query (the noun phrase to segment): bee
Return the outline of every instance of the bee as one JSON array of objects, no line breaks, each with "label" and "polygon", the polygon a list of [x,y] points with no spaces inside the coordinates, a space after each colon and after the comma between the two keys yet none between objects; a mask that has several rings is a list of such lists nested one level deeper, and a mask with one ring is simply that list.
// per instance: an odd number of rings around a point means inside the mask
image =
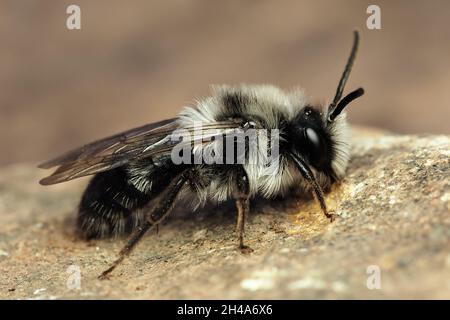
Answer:
[{"label": "bee", "polygon": [[[352,49],[332,102],[324,108],[310,103],[301,89],[285,92],[272,85],[257,85],[215,86],[210,97],[197,101],[194,105],[185,107],[177,117],[146,125],[93,142],[40,165],[44,169],[57,167],[54,173],[39,182],[43,185],[50,185],[94,174],[83,194],[79,206],[77,221],[77,230],[84,239],[114,237],[130,235],[129,240],[110,267],[98,277],[106,278],[132,250],[147,231],[159,225],[168,215],[178,199],[190,199],[193,204],[193,212],[210,201],[218,203],[234,199],[237,210],[237,237],[238,247],[244,254],[252,251],[244,242],[244,229],[245,219],[249,212],[249,200],[257,195],[266,198],[276,197],[295,187],[313,194],[325,216],[332,222],[335,216],[327,209],[323,191],[344,176],[349,159],[349,132],[344,108],[354,100],[364,94],[364,90],[359,88],[343,96],[344,88],[354,62],[359,42],[359,33],[355,31]],[[253,128],[277,130],[279,137],[277,162],[278,170],[276,174],[268,175],[264,173],[265,164],[235,163],[174,163],[173,152],[177,145],[170,137],[180,129],[192,134],[199,122],[201,126],[200,134],[214,129],[216,138],[234,129],[246,131]],[[200,146],[211,146],[217,142],[212,138],[200,141]],[[193,147],[189,152],[188,158],[196,156],[200,149]]]}]

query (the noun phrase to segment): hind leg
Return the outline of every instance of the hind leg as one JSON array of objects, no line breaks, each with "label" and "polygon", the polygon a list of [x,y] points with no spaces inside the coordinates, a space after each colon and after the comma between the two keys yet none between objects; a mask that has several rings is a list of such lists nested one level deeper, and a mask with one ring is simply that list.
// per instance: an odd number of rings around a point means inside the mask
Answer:
[{"label": "hind leg", "polygon": [[137,228],[130,238],[127,243],[119,253],[119,258],[113,262],[113,264],[99,276],[99,279],[106,279],[111,272],[123,261],[126,256],[130,254],[133,249],[142,238],[148,230],[157,225],[168,215],[179,193],[189,178],[189,171],[185,171],[170,184],[166,192],[163,193],[161,201],[156,205],[153,211],[142,225]]},{"label": "hind leg", "polygon": [[[83,195],[80,203],[77,224],[78,233],[85,239],[90,239],[112,237],[117,237],[129,234],[144,222],[145,218],[140,208],[147,207],[149,202],[160,194],[180,172],[182,168],[171,168],[170,170],[150,165],[146,163],[146,170],[136,167],[136,163],[131,167],[121,167],[108,171],[100,173],[92,178]],[[130,174],[130,171],[137,175],[138,179]]]}]

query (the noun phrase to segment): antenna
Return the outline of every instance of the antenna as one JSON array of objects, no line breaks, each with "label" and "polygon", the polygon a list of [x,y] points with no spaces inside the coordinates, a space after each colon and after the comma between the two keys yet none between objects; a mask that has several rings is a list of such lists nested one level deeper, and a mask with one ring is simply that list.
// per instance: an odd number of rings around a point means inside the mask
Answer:
[{"label": "antenna", "polygon": [[363,95],[364,93],[363,88],[359,88],[345,96],[341,101],[341,99],[345,85],[347,81],[354,62],[359,44],[359,33],[355,29],[354,34],[354,40],[351,52],[344,70],[338,85],[335,96],[332,102],[328,108],[328,122],[333,122],[334,120],[350,102]]}]

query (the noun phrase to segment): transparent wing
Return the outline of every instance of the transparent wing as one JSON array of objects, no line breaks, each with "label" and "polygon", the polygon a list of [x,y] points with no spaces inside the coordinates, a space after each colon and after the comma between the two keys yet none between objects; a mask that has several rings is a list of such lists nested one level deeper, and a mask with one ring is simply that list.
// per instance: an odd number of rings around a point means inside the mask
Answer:
[{"label": "transparent wing", "polygon": [[157,132],[163,132],[165,128],[167,130],[176,126],[175,117],[171,119],[167,119],[159,122],[149,124],[107,137],[93,142],[76,149],[70,151],[58,157],[45,162],[39,165],[38,168],[47,169],[77,161],[90,158],[107,149],[126,142],[143,135],[154,135],[156,139]]},{"label": "transparent wing", "polygon": [[[123,132],[88,144],[42,164],[38,167],[46,169],[54,167],[58,167],[54,173],[39,182],[43,185],[47,185],[59,183],[85,176],[113,169],[123,165],[132,160],[159,155],[169,155],[174,145],[179,142],[173,141],[170,136],[173,131],[180,128],[174,118],[150,124]],[[234,122],[218,122],[200,127],[202,131],[214,129],[218,130],[215,135],[223,135],[223,130],[236,128],[239,126]],[[199,133],[199,128],[182,128],[195,135]],[[196,138],[203,141],[204,135]]]}]

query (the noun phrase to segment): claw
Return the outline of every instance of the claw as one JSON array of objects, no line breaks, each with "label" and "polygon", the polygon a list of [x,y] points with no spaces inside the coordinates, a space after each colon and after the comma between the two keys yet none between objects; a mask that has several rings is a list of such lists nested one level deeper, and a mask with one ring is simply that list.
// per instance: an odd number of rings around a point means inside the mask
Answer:
[{"label": "claw", "polygon": [[110,277],[104,272],[98,276],[98,279],[101,280],[110,280]]},{"label": "claw", "polygon": [[330,223],[334,222],[336,218],[336,214],[335,214],[331,212],[332,213],[327,213],[326,216],[330,221]]},{"label": "claw", "polygon": [[239,250],[240,250],[242,254],[249,254],[253,252],[254,250],[248,246],[244,245],[240,246],[239,245]]}]

